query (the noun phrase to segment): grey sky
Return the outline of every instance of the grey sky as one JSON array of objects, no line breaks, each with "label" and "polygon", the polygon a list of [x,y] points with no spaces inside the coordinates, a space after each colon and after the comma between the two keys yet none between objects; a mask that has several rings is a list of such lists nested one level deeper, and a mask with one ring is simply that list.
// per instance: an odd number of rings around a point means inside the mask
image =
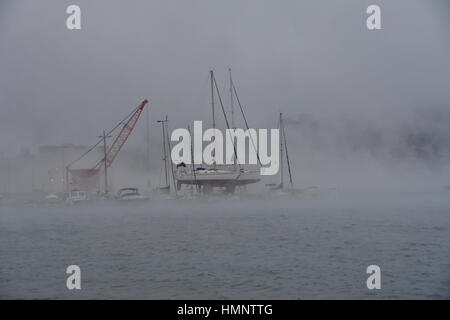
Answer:
[{"label": "grey sky", "polygon": [[[65,143],[90,144],[103,128],[110,127],[144,98],[149,98],[152,120],[169,114],[172,127],[180,127],[195,119],[209,119],[207,70],[214,68],[220,85],[225,86],[227,67],[232,67],[241,98],[254,127],[269,126],[279,110],[292,115],[307,111],[330,116],[344,112],[371,117],[375,122],[400,121],[409,115],[408,110],[429,105],[450,106],[450,67],[449,6],[446,1],[360,1],[298,1],[215,1],[197,0],[175,1],[21,1],[1,0],[0,7],[0,147],[4,155],[14,153],[22,146]],[[369,32],[365,27],[365,8],[373,2],[382,6],[382,31]],[[65,28],[66,6],[77,3],[82,8],[82,31],[70,31]],[[159,137],[159,129],[155,124],[152,128],[152,137]],[[130,140],[135,144],[143,140],[141,134]]]}]

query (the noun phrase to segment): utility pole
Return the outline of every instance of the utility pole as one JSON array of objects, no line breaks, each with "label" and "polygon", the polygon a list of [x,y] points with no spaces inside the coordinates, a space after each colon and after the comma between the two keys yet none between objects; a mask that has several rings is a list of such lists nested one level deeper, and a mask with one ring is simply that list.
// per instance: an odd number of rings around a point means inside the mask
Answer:
[{"label": "utility pole", "polygon": [[11,190],[10,191],[11,185],[11,163],[9,157],[7,160],[7,185],[6,192],[9,194]]},{"label": "utility pole", "polygon": [[61,150],[61,169],[60,176],[61,182],[61,189],[64,190],[65,188],[66,183],[65,182],[66,177],[65,176],[65,153],[66,145],[62,145]]},{"label": "utility pole", "polygon": [[35,185],[34,172],[35,174],[34,165],[34,156],[31,156],[31,186],[31,192],[34,193],[35,189]]},{"label": "utility pole", "polygon": [[69,174],[70,168],[68,164],[65,168],[65,180],[66,192],[68,193],[70,192],[69,188],[70,190],[69,179]]},{"label": "utility pole", "polygon": [[112,136],[106,134],[105,130],[103,130],[103,135],[98,137],[103,139],[103,143],[104,159],[103,158],[104,166],[104,194],[106,198],[108,195],[108,175],[107,171],[108,167],[107,154],[107,148],[106,139],[112,137]]}]

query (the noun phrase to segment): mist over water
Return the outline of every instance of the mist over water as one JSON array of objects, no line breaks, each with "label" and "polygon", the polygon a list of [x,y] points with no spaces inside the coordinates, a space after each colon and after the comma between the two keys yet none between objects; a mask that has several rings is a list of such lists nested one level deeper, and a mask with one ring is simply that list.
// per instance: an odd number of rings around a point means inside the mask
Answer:
[{"label": "mist over water", "polygon": [[383,117],[374,116],[372,111],[365,114],[359,111],[328,116],[322,115],[318,112],[303,112],[286,120],[288,141],[290,147],[297,180],[300,184],[342,188],[375,190],[412,191],[438,190],[447,186],[449,180],[450,130],[448,124],[450,120],[450,107],[427,106],[414,109],[399,115],[388,113]]},{"label": "mist over water", "polygon": [[[0,298],[94,298],[211,299],[283,299],[354,298],[371,299],[378,298],[449,299],[450,276],[449,199],[446,193],[407,193],[393,195],[389,193],[351,194],[316,198],[227,201],[195,202],[157,202],[141,207],[122,207],[106,205],[93,207],[3,208],[0,220]],[[76,292],[65,289],[65,268],[71,264],[78,264],[82,271],[82,290]],[[372,264],[378,264],[382,270],[382,290],[370,291],[366,289],[366,267]]]}]

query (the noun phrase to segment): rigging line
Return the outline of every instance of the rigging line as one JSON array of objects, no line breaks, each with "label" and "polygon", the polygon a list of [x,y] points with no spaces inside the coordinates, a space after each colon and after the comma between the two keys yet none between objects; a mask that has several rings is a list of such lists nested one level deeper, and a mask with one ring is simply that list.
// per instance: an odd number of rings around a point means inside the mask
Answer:
[{"label": "rigging line", "polygon": [[226,81],[224,81],[224,84],[221,91],[221,95],[224,95],[224,93],[227,87]]},{"label": "rigging line", "polygon": [[[84,153],[78,158],[67,165],[66,168],[68,168],[73,164],[80,160],[93,150],[101,143],[103,142],[103,139],[99,139],[99,141]],[[106,135],[110,135],[112,133],[129,118],[130,118],[133,113],[140,107],[138,106],[131,112],[121,121],[111,130],[107,133],[106,134]]]},{"label": "rigging line", "polygon": [[227,85],[226,86],[226,81],[223,83],[225,83],[222,88],[221,90],[221,94],[220,95],[218,94],[221,98],[222,94],[223,96],[226,89]]},{"label": "rigging line", "polygon": [[94,149],[101,143],[102,143],[102,139],[99,140],[99,141],[84,153],[78,158],[75,160],[69,163],[66,167],[67,168],[68,168],[73,164],[80,160],[81,159]]},{"label": "rigging line", "polygon": [[[209,93],[209,89],[210,73],[208,72],[203,82],[201,82],[202,84],[200,88],[202,89],[196,94],[194,95],[192,100],[195,106],[196,105],[201,105],[210,103],[208,99],[210,99]],[[208,88],[207,90],[203,90],[206,88]]]},{"label": "rigging line", "polygon": [[[247,130],[249,130],[249,126],[242,107],[237,91],[233,83],[233,90],[240,109],[242,115],[246,126]],[[257,159],[260,166],[262,166],[259,155],[259,152],[253,140],[251,135],[249,135],[253,147],[257,155]]]},{"label": "rigging line", "polygon": [[[225,120],[228,129],[231,129],[230,128],[229,124],[226,114],[222,101],[220,94],[215,77],[213,77],[213,79],[216,89],[221,107]],[[237,160],[237,152],[236,147],[234,143],[233,137],[231,136],[231,132],[228,130],[228,132],[232,141],[235,157]],[[241,164],[239,163],[238,162],[239,168],[241,168]]]},{"label": "rigging line", "polygon": [[284,126],[284,124],[283,122],[282,131],[285,148],[286,157],[288,168],[289,175],[291,187],[293,187],[293,181],[291,172],[291,168],[289,158],[287,143]]},{"label": "rigging line", "polygon": [[[140,107],[141,106],[137,106],[133,111],[128,114],[128,116],[121,121],[111,130],[106,134],[109,135],[113,132],[123,124],[124,124],[124,126],[122,130],[125,128],[126,124],[127,121],[131,121],[130,120],[138,110]],[[94,167],[94,168],[99,166],[101,162],[106,161],[106,156],[99,161],[97,163]],[[109,154],[111,150],[111,146],[116,142],[119,137],[118,135],[114,140],[113,144],[112,145],[108,147],[108,151],[107,154]],[[112,165],[111,164],[111,161],[110,163],[108,166]]]},{"label": "rigging line", "polygon": [[234,109],[234,103],[233,84],[233,80],[231,70],[231,68],[228,68],[229,74],[229,84],[230,102],[231,121],[231,125],[234,130],[236,128],[235,124]]}]

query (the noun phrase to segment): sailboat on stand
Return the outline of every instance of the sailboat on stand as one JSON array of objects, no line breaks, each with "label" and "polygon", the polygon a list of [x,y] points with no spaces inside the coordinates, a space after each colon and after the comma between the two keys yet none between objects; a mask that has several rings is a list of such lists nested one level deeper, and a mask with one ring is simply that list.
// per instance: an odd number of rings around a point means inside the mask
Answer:
[{"label": "sailboat on stand", "polygon": [[[196,186],[199,193],[204,194],[210,194],[215,191],[222,192],[226,194],[234,194],[236,187],[240,187],[260,181],[259,170],[254,171],[246,170],[240,165],[235,164],[229,165],[221,165],[220,167],[214,163],[212,166],[194,165],[190,168],[184,165],[177,165],[176,175],[177,189],[180,189],[183,185],[192,186]],[[211,94],[212,120],[212,129],[216,128],[215,109],[215,91],[216,91],[227,128],[230,129],[230,127],[217,84],[214,76],[214,72],[210,70]],[[230,93],[236,96],[236,89],[232,83],[230,71]],[[234,123],[234,115],[232,112],[232,118]],[[235,155],[236,158],[236,150],[234,147]]]}]

